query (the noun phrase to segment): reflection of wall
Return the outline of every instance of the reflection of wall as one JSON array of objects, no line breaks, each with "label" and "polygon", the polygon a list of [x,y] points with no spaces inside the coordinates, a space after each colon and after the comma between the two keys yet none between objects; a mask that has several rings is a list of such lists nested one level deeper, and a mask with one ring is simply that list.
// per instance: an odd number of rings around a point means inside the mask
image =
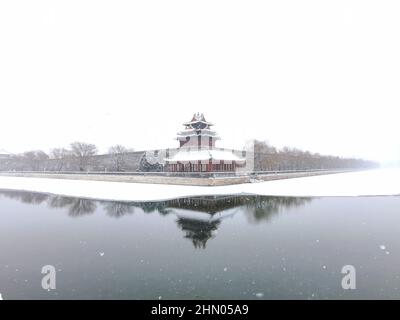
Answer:
[{"label": "reflection of wall", "polygon": [[240,206],[248,202],[249,198],[247,197],[231,195],[232,196],[208,196],[185,198],[180,198],[167,201],[167,205],[171,208],[188,209],[197,211],[206,212],[211,214],[219,212],[228,209]]},{"label": "reflection of wall", "polygon": [[0,195],[26,203],[35,204],[46,204],[52,208],[62,208],[67,209],[69,216],[76,217],[94,213],[100,206],[106,211],[109,216],[117,218],[127,215],[135,213],[135,209],[140,209],[145,213],[157,213],[161,215],[175,214],[178,218],[176,221],[178,227],[185,233],[184,237],[191,240],[195,248],[205,248],[208,240],[214,237],[214,233],[221,223],[223,218],[239,212],[245,214],[250,222],[257,223],[268,221],[273,216],[287,209],[304,205],[312,200],[309,198],[283,197],[248,196],[209,196],[175,199],[166,201],[150,202],[120,202],[92,200],[35,193],[20,191],[0,191]]}]

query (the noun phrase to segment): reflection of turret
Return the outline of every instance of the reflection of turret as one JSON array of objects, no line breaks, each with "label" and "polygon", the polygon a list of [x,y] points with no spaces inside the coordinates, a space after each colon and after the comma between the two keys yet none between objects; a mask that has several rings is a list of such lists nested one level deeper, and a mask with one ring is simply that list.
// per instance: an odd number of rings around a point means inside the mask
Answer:
[{"label": "reflection of turret", "polygon": [[170,200],[167,204],[170,212],[178,216],[177,224],[185,233],[185,238],[191,239],[195,248],[205,248],[208,240],[214,237],[213,233],[218,227],[223,219],[234,215],[238,212],[244,212],[248,217],[250,221],[256,223],[269,220],[271,216],[278,213],[283,209],[304,205],[311,198],[279,197],[249,196],[208,196],[206,197],[199,197]]},{"label": "reflection of turret", "polygon": [[177,224],[185,233],[185,238],[190,239],[192,242],[195,248],[206,248],[206,244],[209,239],[214,238],[213,230],[215,232],[223,219],[235,215],[238,211],[239,206],[245,201],[243,197],[229,196],[206,196],[204,197],[182,198],[168,201],[168,210],[178,217]]},{"label": "reflection of turret", "polygon": [[187,209],[202,212],[206,212],[212,214],[228,209],[237,207],[246,203],[249,201],[249,197],[237,196],[206,196],[186,198],[180,198],[167,201],[168,207],[172,208]]},{"label": "reflection of turret", "polygon": [[177,224],[185,233],[185,238],[190,239],[192,242],[195,248],[201,248],[206,249],[206,242],[210,239],[214,237],[213,233],[218,227],[221,221],[219,220],[214,220],[204,221],[195,219],[183,218],[178,218]]},{"label": "reflection of turret", "polygon": [[135,208],[139,208],[146,213],[157,213],[161,215],[175,214],[178,218],[177,223],[179,228],[185,232],[185,238],[191,239],[196,248],[206,248],[206,242],[214,236],[213,233],[218,227],[223,219],[234,215],[239,212],[245,214],[250,222],[257,223],[269,221],[270,218],[284,210],[306,204],[312,198],[280,197],[270,197],[249,195],[243,196],[232,195],[224,196],[207,196],[173,199],[173,200],[153,202],[119,202],[90,200],[86,199],[51,195],[20,191],[5,191],[0,191],[0,195],[15,199],[25,203],[40,204],[44,202],[53,208],[67,208],[70,216],[75,217],[93,213],[97,208],[100,203],[109,216],[116,217],[120,217],[134,212]]}]

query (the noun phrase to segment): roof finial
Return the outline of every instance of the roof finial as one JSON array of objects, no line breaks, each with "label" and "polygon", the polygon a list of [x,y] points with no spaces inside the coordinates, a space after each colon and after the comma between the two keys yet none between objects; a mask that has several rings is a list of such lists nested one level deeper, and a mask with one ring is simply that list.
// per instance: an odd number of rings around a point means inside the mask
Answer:
[{"label": "roof finial", "polygon": [[203,113],[198,112],[194,114],[192,122],[193,121],[205,121],[205,118]]}]

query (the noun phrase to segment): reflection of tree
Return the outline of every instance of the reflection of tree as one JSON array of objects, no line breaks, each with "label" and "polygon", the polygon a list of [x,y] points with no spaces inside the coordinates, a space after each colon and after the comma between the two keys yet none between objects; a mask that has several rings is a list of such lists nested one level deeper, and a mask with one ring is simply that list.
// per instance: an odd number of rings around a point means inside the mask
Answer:
[{"label": "reflection of tree", "polygon": [[76,217],[88,214],[92,214],[96,210],[97,206],[96,202],[92,200],[82,199],[77,197],[69,208],[69,215],[72,217]]},{"label": "reflection of tree", "polygon": [[273,215],[278,214],[282,211],[295,207],[301,206],[311,201],[311,198],[289,197],[276,197],[254,196],[255,197],[250,197],[248,202],[243,206],[243,209],[248,218],[250,222],[254,223],[258,223],[262,221],[268,221]]},{"label": "reflection of tree", "polygon": [[61,196],[51,196],[48,201],[48,205],[53,208],[67,208],[68,212],[71,217],[76,217],[88,214],[92,214],[96,210],[97,206],[96,201],[87,199],[67,197]]},{"label": "reflection of tree", "polygon": [[167,207],[167,201],[149,202],[116,202],[104,201],[104,209],[106,210],[107,214],[113,217],[121,217],[125,215],[134,213],[134,208],[138,208],[142,209],[144,213],[157,213],[161,215],[166,215],[171,212]]},{"label": "reflection of tree", "polygon": [[97,204],[101,203],[109,216],[116,217],[121,217],[128,214],[133,214],[135,206],[133,204],[124,202],[104,201],[99,201],[87,199],[76,198],[61,196],[52,196],[48,202],[49,206],[53,208],[68,208],[69,212],[69,215],[74,217],[82,215],[89,214],[93,213],[97,208]]},{"label": "reflection of tree", "polygon": [[177,221],[177,225],[186,233],[184,238],[190,239],[192,242],[195,248],[201,248],[206,249],[206,242],[210,239],[214,237],[213,233],[218,227],[221,221],[219,220],[209,221],[205,221],[193,219],[183,218],[179,218]]},{"label": "reflection of tree", "polygon": [[48,202],[48,205],[52,208],[63,208],[71,206],[74,204],[74,199],[76,198],[61,196],[51,196]]},{"label": "reflection of tree", "polygon": [[170,212],[166,209],[168,201],[160,201],[158,202],[144,202],[134,203],[133,205],[140,208],[146,213],[158,212],[159,214],[166,215]]},{"label": "reflection of tree", "polygon": [[108,215],[114,217],[118,218],[128,214],[132,214],[134,211],[134,207],[133,205],[129,203],[117,202],[105,202],[104,204],[104,208]]},{"label": "reflection of tree", "polygon": [[46,201],[48,205],[52,208],[68,208],[69,216],[75,217],[87,214],[91,214],[96,210],[97,206],[96,201],[85,199],[51,195],[40,193],[29,192],[21,191],[1,191],[1,194],[9,198],[18,200],[24,203],[34,204],[37,205],[42,203]]},{"label": "reflection of tree", "polygon": [[18,200],[23,203],[34,204],[40,204],[47,200],[50,196],[48,194],[40,193],[36,193],[21,191],[3,190],[5,191],[1,191],[1,194],[6,197],[11,199],[15,199]]}]

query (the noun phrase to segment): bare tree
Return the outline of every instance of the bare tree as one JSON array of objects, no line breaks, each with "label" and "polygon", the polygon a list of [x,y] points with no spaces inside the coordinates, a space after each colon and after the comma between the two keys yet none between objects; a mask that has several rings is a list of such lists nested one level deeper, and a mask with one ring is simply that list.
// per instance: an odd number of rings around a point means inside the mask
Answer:
[{"label": "bare tree", "polygon": [[255,167],[256,170],[298,170],[321,169],[334,169],[367,168],[371,168],[379,166],[376,162],[359,159],[345,158],[341,158],[336,156],[322,155],[316,153],[312,153],[308,151],[303,151],[299,149],[285,146],[279,150],[271,146],[267,142],[259,141],[255,141],[254,147]]},{"label": "bare tree", "polygon": [[43,163],[43,162],[49,158],[49,157],[44,151],[40,150],[34,150],[30,151],[24,152],[20,158],[21,158],[24,164],[24,168],[35,171],[42,170],[46,169]]},{"label": "bare tree", "polygon": [[98,151],[96,146],[93,144],[86,143],[82,142],[74,142],[70,144],[71,148],[71,153],[73,157],[77,158],[79,167],[79,170],[82,171],[87,170],[89,165],[91,161],[90,161],[93,156],[97,154]]},{"label": "bare tree", "polygon": [[54,159],[56,162],[56,166],[55,170],[58,171],[64,170],[63,169],[64,167],[67,162],[67,160],[71,157],[72,153],[71,151],[65,148],[53,148],[50,153],[50,158]]},{"label": "bare tree", "polygon": [[276,148],[272,146],[266,141],[262,141],[254,140],[255,165],[258,171],[259,170],[265,171],[268,170],[274,170],[274,161],[276,161],[277,160],[273,157],[277,152]]},{"label": "bare tree", "polygon": [[111,156],[112,161],[113,165],[113,169],[116,171],[122,171],[126,163],[126,155],[128,151],[129,150],[125,147],[121,145],[117,144],[118,145],[111,146],[109,149],[109,153]]}]

